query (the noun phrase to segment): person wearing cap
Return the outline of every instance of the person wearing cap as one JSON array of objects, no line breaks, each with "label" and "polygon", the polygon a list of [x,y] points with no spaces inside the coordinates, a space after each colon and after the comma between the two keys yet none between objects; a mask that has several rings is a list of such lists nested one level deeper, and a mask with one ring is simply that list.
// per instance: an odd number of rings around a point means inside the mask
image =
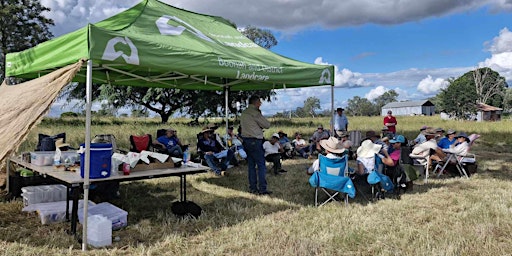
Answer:
[{"label": "person wearing cap", "polygon": [[469,149],[469,144],[470,140],[467,134],[463,132],[460,132],[456,137],[456,143],[452,144],[449,148],[445,149],[443,149],[443,152],[448,153],[459,155],[466,155]]},{"label": "person wearing cap", "polygon": [[176,134],[176,130],[172,128],[168,128],[166,131],[165,135],[159,137],[155,140],[153,142],[154,145],[157,145],[161,147],[166,149],[167,153],[168,154],[172,156],[179,157],[181,158],[183,156],[182,145],[181,141],[179,139]]},{"label": "person wearing cap", "polygon": [[281,130],[277,133],[279,136],[279,143],[283,149],[284,151],[282,155],[284,160],[284,158],[291,158],[293,157],[292,153],[293,149],[292,145],[286,133],[285,133]]},{"label": "person wearing cap", "polygon": [[438,143],[438,147],[442,149],[446,149],[450,147],[451,145],[455,143],[456,139],[456,131],[452,129],[449,129],[446,134],[446,136],[441,139]]},{"label": "person wearing cap", "polygon": [[333,116],[331,123],[334,127],[335,136],[337,136],[337,132],[340,131],[347,131],[348,129],[348,125],[349,123],[347,118],[343,113],[344,109],[340,107],[336,109],[336,113]]},{"label": "person wearing cap", "polygon": [[295,150],[304,158],[308,158],[308,154],[306,151],[308,147],[307,142],[302,138],[302,134],[300,132],[296,132],[295,134],[295,138],[292,142],[292,146],[293,145]]},{"label": "person wearing cap", "polygon": [[[222,146],[214,139],[212,139],[210,135],[212,130],[208,128],[204,128],[201,132],[202,137],[198,140],[198,148],[204,153],[204,157],[208,166],[213,170],[216,175],[221,176],[227,176],[226,170],[230,162],[234,155],[234,152],[230,149],[226,149],[222,150]],[[216,159],[223,159],[220,165],[220,168],[217,166],[218,160]]]},{"label": "person wearing cap", "polygon": [[[347,149],[345,148],[340,144],[338,139],[334,137],[329,137],[328,139],[320,141],[319,144],[324,150],[327,154],[326,155],[327,158],[332,159],[337,159],[342,157],[343,155],[347,153]],[[315,171],[319,171],[320,169],[320,160],[316,159],[311,166],[307,169],[307,173],[308,175],[312,175]]]},{"label": "person wearing cap", "polygon": [[240,120],[244,148],[247,154],[249,189],[251,193],[258,194],[270,194],[271,192],[267,190],[265,158],[263,147],[263,129],[267,129],[270,128],[270,123],[262,114],[260,109],[261,101],[258,96],[253,95],[249,99],[249,106],[242,112]]},{"label": "person wearing cap", "polygon": [[420,144],[426,141],[426,136],[425,138],[424,131],[429,127],[425,126],[422,126],[420,129],[420,133],[418,135],[412,142],[413,146],[414,145]]},{"label": "person wearing cap", "polygon": [[275,175],[279,175],[280,173],[287,172],[281,168],[281,153],[285,152],[279,141],[279,134],[275,133],[274,133],[270,139],[270,140],[264,142],[263,145],[264,152],[266,161],[269,162],[273,163],[273,171]]},{"label": "person wearing cap", "polygon": [[392,115],[392,111],[388,109],[387,114],[384,118],[383,121],[384,126],[388,127],[388,129],[390,133],[395,134],[396,132],[396,128],[397,122],[396,118]]},{"label": "person wearing cap", "polygon": [[392,160],[391,163],[388,159],[384,160],[383,158],[383,163],[387,165],[388,166],[396,166],[398,163],[400,159],[401,152],[401,148],[405,143],[405,137],[402,135],[398,135],[393,138],[394,139],[389,140],[389,143],[392,148],[393,149],[391,153],[387,152],[389,153],[389,158]]},{"label": "person wearing cap", "polygon": [[329,132],[325,130],[324,129],[322,124],[318,125],[317,129],[309,140],[310,140],[309,153],[308,151],[310,158],[311,156],[315,150],[321,151],[320,145],[318,143],[322,140],[328,139],[330,136]]},{"label": "person wearing cap", "polygon": [[364,137],[363,141],[367,140],[371,140],[374,143],[380,139],[380,135],[378,135],[375,131],[371,130],[370,130],[365,133],[365,139]]},{"label": "person wearing cap", "polygon": [[243,147],[242,143],[242,139],[239,135],[234,133],[234,129],[231,125],[229,128],[228,126],[227,132],[223,139],[224,139],[225,145],[229,148],[236,152],[242,159],[246,159],[247,155]]}]

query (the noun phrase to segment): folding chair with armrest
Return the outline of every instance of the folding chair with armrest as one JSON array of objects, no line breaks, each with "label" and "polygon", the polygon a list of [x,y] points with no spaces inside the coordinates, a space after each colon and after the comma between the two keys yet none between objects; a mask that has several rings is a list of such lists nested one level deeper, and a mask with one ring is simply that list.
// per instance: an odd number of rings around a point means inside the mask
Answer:
[{"label": "folding chair with armrest", "polygon": [[469,153],[471,147],[476,139],[477,139],[481,136],[477,134],[471,134],[469,137],[470,140],[468,150],[465,154],[455,154],[445,151],[448,157],[444,165],[442,162],[438,163],[434,169],[434,173],[437,173],[437,177],[440,177],[444,172],[450,163],[454,163],[460,175],[469,178],[468,171],[463,167],[468,164],[472,164],[476,163],[476,158],[475,154]]},{"label": "folding chair with armrest", "polygon": [[[333,201],[340,203],[335,197],[340,193],[344,194],[344,200],[346,205],[348,205],[348,197],[353,198],[355,197],[355,187],[348,175],[348,156],[346,155],[340,158],[331,159],[320,154],[319,157],[319,164],[320,170],[313,173],[309,180],[310,185],[315,188],[315,206],[322,206],[328,202]],[[318,205],[318,191],[322,190],[329,198],[321,204]]]}]

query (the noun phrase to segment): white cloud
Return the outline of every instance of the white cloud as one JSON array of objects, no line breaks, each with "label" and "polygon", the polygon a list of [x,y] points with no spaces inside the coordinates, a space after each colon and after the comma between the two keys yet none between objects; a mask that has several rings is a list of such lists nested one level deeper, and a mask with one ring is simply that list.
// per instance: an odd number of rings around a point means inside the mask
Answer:
[{"label": "white cloud", "polygon": [[448,82],[443,78],[439,78],[433,79],[432,76],[428,75],[427,77],[420,81],[417,87],[417,90],[423,93],[428,95],[437,93],[440,89],[445,88],[448,84]]},{"label": "white cloud", "polygon": [[512,32],[509,31],[508,28],[503,28],[499,33],[498,37],[494,37],[492,41],[485,42],[486,49],[492,54],[491,57],[479,63],[478,67],[489,67],[499,73],[506,78],[507,82],[512,80]]},{"label": "white cloud", "polygon": [[372,101],[382,95],[386,92],[390,90],[388,89],[383,86],[377,86],[377,87],[371,90],[366,94],[365,93],[365,98],[366,98],[371,101]]},{"label": "white cloud", "polygon": [[498,54],[508,52],[512,52],[512,32],[511,32],[505,27],[500,31],[498,36],[493,38],[493,40],[489,42],[489,41],[485,42],[484,45],[487,46],[487,50],[491,52],[493,54]]},{"label": "white cloud", "polygon": [[[305,0],[284,1],[266,0],[253,1],[249,0],[198,0],[194,1],[184,0],[163,0],[169,4],[192,11],[212,15],[221,16],[234,22],[241,27],[249,25],[269,28],[286,32],[295,32],[302,29],[315,27],[332,28],[359,25],[368,23],[381,24],[398,24],[456,13],[461,13],[487,6],[493,11],[497,12],[512,11],[512,4],[503,0],[472,0],[456,1],[434,0],[425,1],[409,0],[398,1],[394,0],[382,0],[377,2],[372,0],[325,0],[320,2]],[[57,22],[52,31],[57,35],[73,31],[90,23],[94,23],[135,5],[139,0],[116,1],[112,0],[57,0],[42,0],[41,4],[52,9],[48,16]]]}]

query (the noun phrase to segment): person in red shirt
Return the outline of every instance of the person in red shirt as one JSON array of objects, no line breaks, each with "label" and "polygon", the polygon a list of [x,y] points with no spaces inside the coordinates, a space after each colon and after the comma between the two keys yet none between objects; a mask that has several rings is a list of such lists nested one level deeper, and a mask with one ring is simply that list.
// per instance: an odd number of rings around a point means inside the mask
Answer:
[{"label": "person in red shirt", "polygon": [[397,122],[396,118],[392,115],[392,111],[390,110],[389,110],[383,120],[383,124],[388,127],[389,133],[396,134],[396,126]]}]

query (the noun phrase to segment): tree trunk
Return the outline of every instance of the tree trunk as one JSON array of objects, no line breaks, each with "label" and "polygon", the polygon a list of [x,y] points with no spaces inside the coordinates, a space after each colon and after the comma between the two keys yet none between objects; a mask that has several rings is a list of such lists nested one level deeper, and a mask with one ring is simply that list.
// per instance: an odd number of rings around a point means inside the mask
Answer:
[{"label": "tree trunk", "polygon": [[170,117],[170,114],[166,113],[159,113],[161,117],[161,123],[163,124],[167,123]]}]

